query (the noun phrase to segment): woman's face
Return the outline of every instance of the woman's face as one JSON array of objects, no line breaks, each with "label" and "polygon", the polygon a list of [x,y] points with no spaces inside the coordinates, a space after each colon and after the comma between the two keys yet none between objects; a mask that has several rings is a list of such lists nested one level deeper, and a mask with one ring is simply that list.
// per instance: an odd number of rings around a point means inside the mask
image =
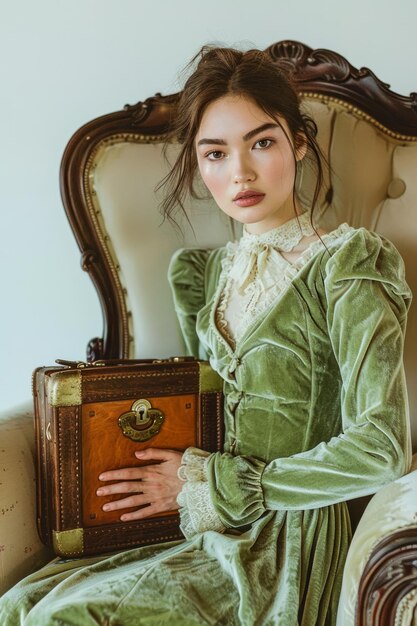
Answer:
[{"label": "woman's face", "polygon": [[202,118],[195,142],[199,170],[205,184],[221,210],[229,216],[244,224],[249,232],[259,234],[278,226],[294,216],[293,195],[295,168],[293,149],[285,133],[292,140],[286,121],[279,117],[282,128],[276,121],[258,107],[253,101],[242,96],[225,96],[209,104]]}]

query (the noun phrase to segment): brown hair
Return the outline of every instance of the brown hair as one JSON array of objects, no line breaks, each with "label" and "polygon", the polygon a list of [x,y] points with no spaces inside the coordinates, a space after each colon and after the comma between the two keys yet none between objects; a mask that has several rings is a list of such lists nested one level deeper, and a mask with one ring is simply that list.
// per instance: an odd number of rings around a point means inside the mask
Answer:
[{"label": "brown hair", "polygon": [[[198,197],[195,188],[195,176],[198,165],[195,147],[195,139],[204,113],[209,104],[226,95],[237,95],[249,98],[262,110],[279,123],[278,115],[286,120],[294,142],[293,152],[296,163],[296,180],[300,164],[296,157],[297,148],[305,142],[307,146],[307,157],[313,158],[316,172],[316,182],[310,210],[312,214],[322,187],[323,179],[322,153],[316,141],[317,128],[313,120],[300,111],[300,100],[289,74],[268,53],[254,49],[245,52],[230,48],[216,47],[205,45],[191,61],[186,69],[194,68],[185,84],[176,107],[171,131],[167,141],[174,139],[180,143],[180,151],[169,173],[157,187],[166,187],[167,193],[161,204],[161,211],[165,217],[175,222],[173,214],[179,206],[185,213],[184,204],[186,196]],[[294,183],[293,198],[295,207],[295,181]]]}]

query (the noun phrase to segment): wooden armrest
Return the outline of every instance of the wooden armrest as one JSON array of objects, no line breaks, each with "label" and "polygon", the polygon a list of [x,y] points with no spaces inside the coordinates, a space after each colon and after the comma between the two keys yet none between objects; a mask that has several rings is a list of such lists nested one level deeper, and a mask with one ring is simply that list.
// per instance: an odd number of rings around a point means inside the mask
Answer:
[{"label": "wooden armrest", "polygon": [[[396,624],[408,624],[409,622],[398,621],[399,612],[405,610],[401,603],[402,599],[413,590],[414,603],[417,600],[417,455],[414,455],[411,471],[407,474],[385,486],[372,497],[358,525],[351,544],[345,566],[338,616],[338,626],[390,626]],[[408,601],[413,601],[409,596]]]}]

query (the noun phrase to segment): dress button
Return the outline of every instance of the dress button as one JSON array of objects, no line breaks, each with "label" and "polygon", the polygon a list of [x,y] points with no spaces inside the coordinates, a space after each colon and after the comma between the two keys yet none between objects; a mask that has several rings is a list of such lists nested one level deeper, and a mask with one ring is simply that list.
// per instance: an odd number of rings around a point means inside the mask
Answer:
[{"label": "dress button", "polygon": [[242,396],[242,392],[237,392],[233,391],[226,395],[227,396],[226,400],[227,406],[232,415],[233,414],[234,414],[241,400]]},{"label": "dress button", "polygon": [[387,194],[389,198],[395,199],[401,197],[404,193],[406,189],[406,185],[403,180],[398,178],[394,178],[389,184],[387,190]]},{"label": "dress button", "polygon": [[228,369],[229,373],[229,374],[233,374],[235,371],[240,362],[238,358],[236,357],[234,357],[231,361]]}]

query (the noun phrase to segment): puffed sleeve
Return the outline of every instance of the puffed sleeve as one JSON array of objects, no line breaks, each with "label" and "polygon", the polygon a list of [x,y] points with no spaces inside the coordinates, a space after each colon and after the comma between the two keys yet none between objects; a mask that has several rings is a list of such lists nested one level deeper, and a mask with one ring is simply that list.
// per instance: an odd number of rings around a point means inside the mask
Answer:
[{"label": "puffed sleeve", "polygon": [[203,348],[199,342],[196,332],[196,321],[197,313],[205,305],[205,270],[210,251],[203,249],[180,249],[172,256],[168,271],[168,278],[172,291],[175,311],[179,322],[188,355],[203,359],[207,358]]},{"label": "puffed sleeve", "polygon": [[[175,309],[186,345],[187,353],[197,358],[203,359],[207,358],[196,333],[196,319],[198,311],[206,304],[207,284],[216,280],[216,274],[208,262],[211,255],[211,251],[202,249],[181,249],[176,252],[171,260],[168,273],[168,278],[172,291]],[[196,534],[210,530],[222,533],[225,529],[213,505],[210,495],[206,469],[206,462],[211,453],[192,447],[185,450],[178,476],[184,483],[177,499],[179,505],[180,527],[185,537],[190,538]],[[207,271],[211,276],[206,276]]]},{"label": "puffed sleeve", "polygon": [[342,433],[305,452],[274,460],[266,464],[255,458],[216,453],[207,460],[206,467],[212,502],[225,527],[239,527],[255,521],[266,510],[288,510],[318,508],[371,493],[408,471],[411,454],[407,398],[403,362],[403,343],[407,312],[411,299],[411,293],[405,281],[403,261],[395,248],[389,241],[360,228],[328,259],[324,269],[324,289],[328,331],[343,383],[341,397]]}]

